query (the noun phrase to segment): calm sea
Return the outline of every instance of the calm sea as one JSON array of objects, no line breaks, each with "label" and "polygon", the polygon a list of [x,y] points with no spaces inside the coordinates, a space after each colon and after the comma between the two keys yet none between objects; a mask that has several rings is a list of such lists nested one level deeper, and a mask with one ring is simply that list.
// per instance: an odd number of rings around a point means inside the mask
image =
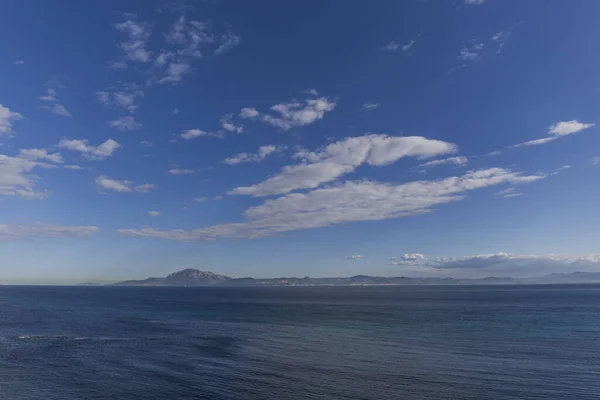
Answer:
[{"label": "calm sea", "polygon": [[416,399],[600,399],[600,286],[428,287],[167,288],[81,287],[5,287],[0,287],[0,400],[160,399],[374,399],[379,400]]}]

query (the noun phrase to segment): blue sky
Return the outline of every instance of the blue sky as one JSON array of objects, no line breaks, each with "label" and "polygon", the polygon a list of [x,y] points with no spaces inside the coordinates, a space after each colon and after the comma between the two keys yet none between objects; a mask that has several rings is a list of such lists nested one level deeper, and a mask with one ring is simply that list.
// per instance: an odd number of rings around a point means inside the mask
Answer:
[{"label": "blue sky", "polygon": [[71,282],[164,275],[189,266],[235,276],[344,276],[353,274],[435,276],[542,275],[546,273],[598,270],[600,146],[598,107],[600,103],[600,59],[596,47],[600,32],[596,19],[600,3],[552,1],[313,1],[99,2],[6,1],[0,7],[0,36],[7,38],[0,47],[0,280],[4,282]]}]

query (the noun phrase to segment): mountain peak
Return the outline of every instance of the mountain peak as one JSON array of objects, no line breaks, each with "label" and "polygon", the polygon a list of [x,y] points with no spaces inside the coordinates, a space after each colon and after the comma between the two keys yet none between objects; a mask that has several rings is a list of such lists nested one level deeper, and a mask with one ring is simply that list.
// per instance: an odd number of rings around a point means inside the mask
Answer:
[{"label": "mountain peak", "polygon": [[209,271],[204,271],[196,269],[185,269],[173,273],[164,278],[163,283],[169,285],[199,286],[204,285],[209,285],[231,279],[228,277],[223,275],[219,275]]}]

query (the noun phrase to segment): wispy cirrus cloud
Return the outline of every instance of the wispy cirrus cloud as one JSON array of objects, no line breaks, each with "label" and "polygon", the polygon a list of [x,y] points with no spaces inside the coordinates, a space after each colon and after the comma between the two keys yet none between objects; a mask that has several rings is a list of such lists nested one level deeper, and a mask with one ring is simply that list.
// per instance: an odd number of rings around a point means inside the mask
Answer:
[{"label": "wispy cirrus cloud", "polygon": [[65,86],[61,83],[59,79],[55,77],[46,83],[47,89],[45,94],[39,97],[38,99],[48,104],[39,107],[41,108],[51,110],[55,114],[61,116],[67,117],[71,117],[72,115],[58,99],[58,89],[64,89]]},{"label": "wispy cirrus cloud", "polygon": [[417,168],[425,169],[435,167],[440,165],[444,165],[465,166],[468,162],[468,158],[463,156],[456,157],[452,157],[436,160],[435,160],[420,164],[414,168],[419,169]]},{"label": "wispy cirrus cloud", "polygon": [[172,168],[168,170],[168,173],[172,175],[188,175],[193,174],[196,172],[192,169],[184,169]]},{"label": "wispy cirrus cloud", "polygon": [[268,156],[277,152],[283,150],[283,147],[278,147],[274,145],[265,145],[260,147],[256,153],[240,153],[234,156],[227,158],[222,161],[226,164],[231,165],[235,165],[243,163],[259,162],[263,160]]},{"label": "wispy cirrus cloud", "polygon": [[215,54],[219,55],[225,53],[229,51],[240,44],[241,40],[240,36],[232,32],[228,32],[220,36],[220,42],[219,47],[215,50]]},{"label": "wispy cirrus cloud", "polygon": [[506,189],[505,189],[494,194],[499,197],[508,198],[517,197],[523,195],[522,193],[517,192],[515,188],[511,187]]},{"label": "wispy cirrus cloud", "polygon": [[246,195],[257,197],[286,193],[299,189],[313,189],[324,183],[332,181],[343,175],[354,171],[359,165],[366,164],[376,166],[388,165],[404,157],[427,157],[454,152],[457,147],[453,144],[417,136],[409,137],[394,137],[385,135],[372,134],[363,136],[345,139],[331,144],[315,152],[302,151],[295,154],[295,158],[304,159],[303,163],[284,167],[279,173],[258,184],[246,187],[239,187],[232,190],[229,194]]},{"label": "wispy cirrus cloud", "polygon": [[0,241],[17,241],[36,238],[78,238],[90,236],[98,233],[100,229],[95,226],[70,226],[56,225],[38,224],[28,225],[6,224],[0,224]]},{"label": "wispy cirrus cloud", "polygon": [[463,199],[467,192],[504,183],[519,184],[528,183],[543,179],[544,175],[526,175],[501,168],[492,168],[483,170],[470,171],[463,175],[434,181],[417,181],[397,185],[367,181],[350,181],[340,185],[312,190],[306,193],[295,193],[269,200],[258,206],[247,209],[244,213],[245,222],[223,224],[189,230],[168,230],[164,231],[152,228],[122,229],[117,232],[122,236],[154,237],[172,240],[212,240],[220,237],[237,238],[258,238],[288,231],[316,228],[359,221],[372,221],[397,218],[430,212],[437,206]]},{"label": "wispy cirrus cloud", "polygon": [[109,178],[105,175],[100,175],[102,176],[97,177],[95,181],[98,186],[103,189],[119,192],[135,192],[146,193],[158,187],[154,184],[143,184],[135,185],[133,181],[127,180],[118,180]]},{"label": "wispy cirrus cloud", "polygon": [[154,60],[153,69],[157,76],[156,81],[160,84],[176,84],[182,81],[185,76],[190,74],[194,71],[193,66],[194,61],[212,53],[214,55],[223,55],[238,45],[241,40],[240,36],[230,31],[219,33],[214,32],[213,28],[214,24],[210,22],[203,22],[195,20],[189,20],[183,13],[173,23],[170,30],[165,36],[166,45],[164,50],[160,52]]},{"label": "wispy cirrus cloud", "polygon": [[499,31],[491,37],[490,41],[498,46],[497,47],[496,54],[499,55],[502,51],[508,40],[511,34],[511,31]]},{"label": "wispy cirrus cloud", "polygon": [[363,108],[364,111],[373,111],[379,108],[380,104],[378,103],[364,103],[362,108]]},{"label": "wispy cirrus cloud", "polygon": [[401,50],[406,53],[407,52],[415,45],[416,41],[415,40],[411,40],[404,44],[401,44],[395,41],[392,41],[383,47],[383,50],[391,51],[395,52],[396,51]]},{"label": "wispy cirrus cloud", "polygon": [[200,137],[210,137],[223,138],[223,134],[219,132],[210,132],[204,131],[200,129],[188,129],[190,130],[185,130],[181,135],[180,133],[180,137],[186,140],[189,140]]},{"label": "wispy cirrus cloud", "polygon": [[477,42],[467,45],[463,46],[459,54],[456,58],[463,61],[473,61],[481,59],[480,53],[484,47],[484,43],[476,41]]},{"label": "wispy cirrus cloud", "polygon": [[595,126],[595,123],[583,123],[577,120],[572,120],[568,121],[562,121],[550,126],[549,131],[550,136],[544,138],[532,140],[509,146],[509,148],[513,148],[543,145],[558,139],[564,136],[570,135]]}]

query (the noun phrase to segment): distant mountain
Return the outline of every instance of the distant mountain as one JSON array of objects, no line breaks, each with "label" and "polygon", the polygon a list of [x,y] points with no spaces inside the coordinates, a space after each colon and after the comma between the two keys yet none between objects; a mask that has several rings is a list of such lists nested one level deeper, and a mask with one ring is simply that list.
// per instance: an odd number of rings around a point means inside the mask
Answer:
[{"label": "distant mountain", "polygon": [[581,283],[591,283],[600,282],[600,272],[574,272],[569,274],[561,273],[557,273],[535,278],[526,278],[519,280],[523,283],[542,284],[558,284]]},{"label": "distant mountain", "polygon": [[476,279],[439,278],[383,277],[360,275],[349,277],[314,278],[307,277],[301,278],[291,277],[259,279],[249,277],[241,278],[232,278],[211,272],[194,269],[186,269],[171,274],[164,278],[149,278],[142,280],[131,280],[117,283],[114,285],[127,286],[341,286],[406,285],[483,285],[506,284],[550,284],[573,283],[600,283],[600,273],[586,272],[578,272],[567,274],[553,274],[535,278],[488,277]]},{"label": "distant mountain", "polygon": [[211,272],[194,269],[185,269],[171,274],[164,278],[158,278],[154,277],[141,280],[132,280],[116,283],[116,285],[127,286],[209,286],[230,280],[232,278],[225,276],[216,274]]},{"label": "distant mountain", "polygon": [[231,278],[223,275],[219,275],[211,272],[194,269],[185,269],[171,274],[164,278],[162,282],[164,285],[173,286],[203,286],[212,285],[232,279]]}]

